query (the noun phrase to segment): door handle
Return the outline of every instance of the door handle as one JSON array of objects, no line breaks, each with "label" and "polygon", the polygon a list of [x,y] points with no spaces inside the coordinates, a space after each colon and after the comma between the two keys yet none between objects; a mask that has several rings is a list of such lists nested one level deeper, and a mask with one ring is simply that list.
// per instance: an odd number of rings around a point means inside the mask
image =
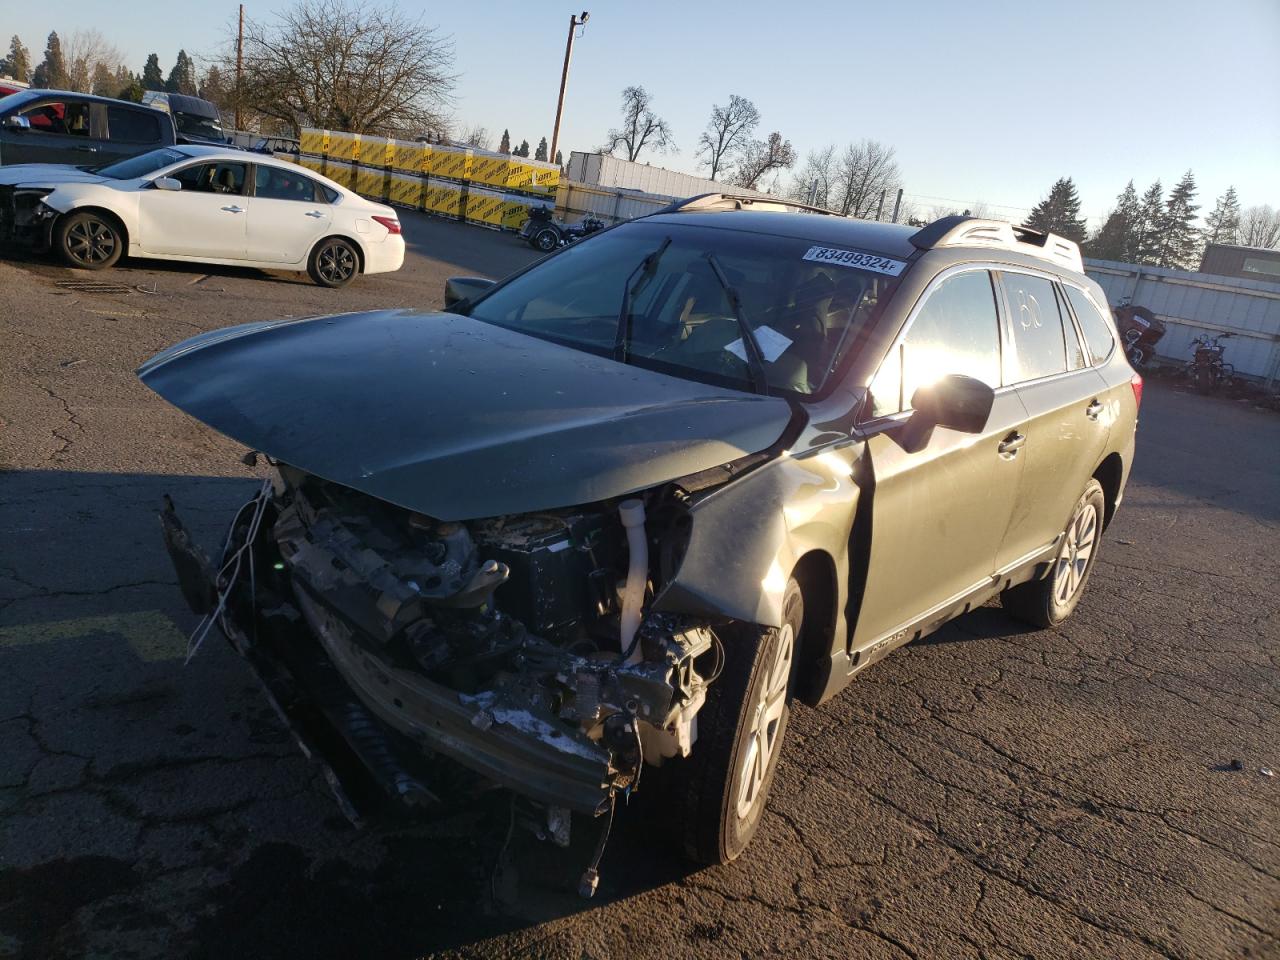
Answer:
[{"label": "door handle", "polygon": [[1085,410],[1086,416],[1092,420],[1097,420],[1104,407],[1096,398],[1089,403]]},{"label": "door handle", "polygon": [[235,213],[239,213],[244,212],[242,208],[236,205],[231,205],[222,207],[221,210],[228,212]]},{"label": "door handle", "polygon": [[310,211],[305,214],[306,216],[314,218],[323,218],[325,215],[322,211]]},{"label": "door handle", "polygon": [[86,146],[77,146],[73,148],[76,150],[82,152],[89,152],[94,153],[98,152],[98,148],[94,146]]},{"label": "door handle", "polygon": [[1016,431],[1014,431],[998,444],[998,453],[1002,456],[1008,458],[1014,457],[1024,444],[1026,440],[1026,436]]}]

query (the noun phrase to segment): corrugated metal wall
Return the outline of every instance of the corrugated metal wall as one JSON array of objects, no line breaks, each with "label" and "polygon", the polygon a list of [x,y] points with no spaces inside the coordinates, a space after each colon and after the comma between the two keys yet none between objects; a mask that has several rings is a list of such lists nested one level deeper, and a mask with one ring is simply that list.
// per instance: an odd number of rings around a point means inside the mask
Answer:
[{"label": "corrugated metal wall", "polygon": [[1280,376],[1280,284],[1114,262],[1085,259],[1086,273],[1103,287],[1113,307],[1127,296],[1133,304],[1147,307],[1168,324],[1168,331],[1157,347],[1158,357],[1179,363],[1192,358],[1191,339],[1202,334],[1216,335],[1228,332],[1236,336],[1226,342],[1224,360],[1232,364],[1239,373],[1273,382]]}]

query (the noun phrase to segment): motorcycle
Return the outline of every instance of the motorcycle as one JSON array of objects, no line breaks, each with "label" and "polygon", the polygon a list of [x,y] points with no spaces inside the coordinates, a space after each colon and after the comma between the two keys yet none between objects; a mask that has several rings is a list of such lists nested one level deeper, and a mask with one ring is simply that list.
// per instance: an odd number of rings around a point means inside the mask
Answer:
[{"label": "motorcycle", "polygon": [[519,235],[535,248],[543,252],[549,252],[603,229],[606,225],[603,220],[589,215],[578,223],[570,225],[554,219],[551,210],[546,208],[533,208],[521,227]]},{"label": "motorcycle", "polygon": [[1220,341],[1232,337],[1233,333],[1224,333],[1213,337],[1206,334],[1195,337],[1191,342],[1194,352],[1193,360],[1188,361],[1183,371],[1184,378],[1194,383],[1197,391],[1203,394],[1209,393],[1222,386],[1230,386],[1234,381],[1234,366],[1223,361],[1225,348]]},{"label": "motorcycle", "polygon": [[1149,308],[1130,304],[1128,298],[1124,298],[1113,310],[1117,329],[1125,345],[1126,354],[1132,366],[1141,369],[1155,353],[1155,346],[1166,334],[1166,325]]}]

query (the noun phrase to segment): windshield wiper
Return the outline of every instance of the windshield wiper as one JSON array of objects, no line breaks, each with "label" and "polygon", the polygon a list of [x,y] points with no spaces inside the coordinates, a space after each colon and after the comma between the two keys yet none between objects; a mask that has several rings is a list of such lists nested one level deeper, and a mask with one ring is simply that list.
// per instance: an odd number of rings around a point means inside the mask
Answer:
[{"label": "windshield wiper", "polygon": [[613,353],[613,359],[626,363],[631,335],[631,303],[637,291],[655,275],[659,259],[671,243],[671,237],[667,236],[658,247],[644,258],[628,277],[623,293],[622,303],[619,314]]},{"label": "windshield wiper", "polygon": [[758,393],[769,394],[765,361],[759,344],[743,313],[739,294],[729,281],[719,261],[714,253],[708,252],[704,256],[722,286],[729,301],[742,336],[750,380],[754,390]]}]

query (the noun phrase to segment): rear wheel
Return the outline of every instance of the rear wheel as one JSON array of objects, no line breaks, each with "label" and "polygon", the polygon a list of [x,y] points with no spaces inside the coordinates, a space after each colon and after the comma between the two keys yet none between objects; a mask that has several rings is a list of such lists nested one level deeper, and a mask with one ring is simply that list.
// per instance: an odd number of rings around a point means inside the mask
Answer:
[{"label": "rear wheel", "polygon": [[1105,516],[1105,498],[1100,484],[1095,478],[1091,478],[1075,508],[1047,577],[1012,587],[1003,593],[1002,602],[1006,611],[1015,617],[1039,627],[1049,627],[1061,623],[1071,615],[1083,593],[1097,556],[1102,523]]},{"label": "rear wheel", "polygon": [[315,283],[322,286],[333,288],[343,287],[352,281],[359,271],[359,260],[358,253],[349,241],[337,237],[324,240],[313,250],[307,271]]},{"label": "rear wheel", "polygon": [[550,228],[544,228],[533,235],[531,243],[538,250],[545,252],[549,252],[555,249],[559,245],[560,239],[558,232]]},{"label": "rear wheel", "polygon": [[783,600],[783,624],[779,629],[744,625],[726,639],[726,661],[722,674],[709,690],[707,701],[698,715],[698,738],[688,759],[675,762],[674,795],[684,803],[684,843],[687,855],[698,862],[712,864],[730,862],[742,853],[758,829],[774,775],[789,718],[796,649],[803,620],[803,599],[797,582],[789,580]]},{"label": "rear wheel", "polygon": [[94,270],[107,268],[115,264],[123,254],[124,242],[123,231],[112,218],[93,211],[72,212],[60,219],[55,229],[55,240],[56,248],[64,260],[72,267]]}]

